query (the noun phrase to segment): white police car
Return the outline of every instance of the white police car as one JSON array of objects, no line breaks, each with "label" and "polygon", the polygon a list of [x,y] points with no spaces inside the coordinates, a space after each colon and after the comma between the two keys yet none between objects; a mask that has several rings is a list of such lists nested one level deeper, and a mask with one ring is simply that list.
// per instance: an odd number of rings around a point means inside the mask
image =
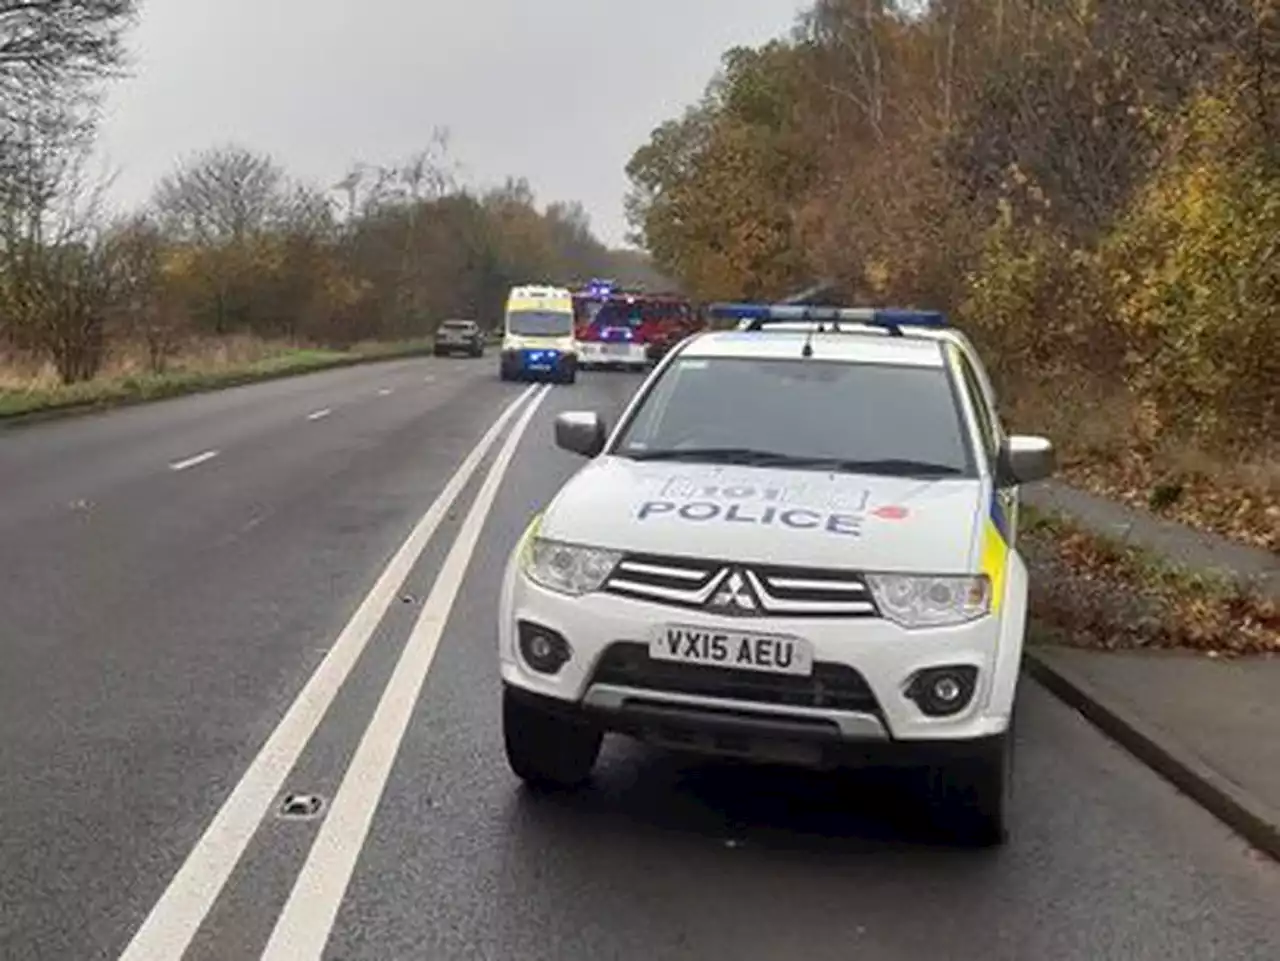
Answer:
[{"label": "white police car", "polygon": [[682,343],[651,374],[610,432],[594,412],[561,413],[554,426],[559,446],[591,458],[532,523],[511,557],[500,597],[500,636],[504,737],[509,764],[529,784],[568,787],[588,778],[605,732],[623,733],[665,746],[764,761],[824,767],[872,762],[918,766],[927,773],[932,793],[975,841],[997,843],[1005,837],[1014,703],[1026,623],[1027,569],[1016,550],[1018,485],[1045,477],[1053,468],[1052,446],[1042,438],[1004,434],[988,377],[970,342],[938,314],[853,308],[723,305],[714,311],[744,319],[744,329],[704,333]]}]

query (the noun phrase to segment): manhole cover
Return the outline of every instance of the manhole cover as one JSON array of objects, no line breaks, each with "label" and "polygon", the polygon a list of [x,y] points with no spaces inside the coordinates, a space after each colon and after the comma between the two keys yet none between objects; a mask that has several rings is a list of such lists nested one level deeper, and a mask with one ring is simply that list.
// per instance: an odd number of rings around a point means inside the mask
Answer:
[{"label": "manhole cover", "polygon": [[281,804],[279,813],[281,817],[296,819],[314,818],[322,812],[324,801],[320,795],[291,793],[285,796]]}]

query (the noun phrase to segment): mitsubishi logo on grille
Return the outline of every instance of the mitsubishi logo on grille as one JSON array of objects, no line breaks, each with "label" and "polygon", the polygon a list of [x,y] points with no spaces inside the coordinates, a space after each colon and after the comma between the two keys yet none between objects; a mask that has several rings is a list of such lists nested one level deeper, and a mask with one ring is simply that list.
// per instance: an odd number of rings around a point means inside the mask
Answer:
[{"label": "mitsubishi logo on grille", "polygon": [[709,603],[710,607],[736,612],[757,612],[760,607],[760,602],[751,584],[741,570],[731,569],[728,577],[724,577]]}]

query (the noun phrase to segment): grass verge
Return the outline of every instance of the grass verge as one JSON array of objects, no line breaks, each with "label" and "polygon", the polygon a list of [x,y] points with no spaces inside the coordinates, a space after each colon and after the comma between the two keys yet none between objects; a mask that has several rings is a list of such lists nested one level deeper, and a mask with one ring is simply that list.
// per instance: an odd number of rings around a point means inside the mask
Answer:
[{"label": "grass verge", "polygon": [[1205,444],[1205,440],[1167,429],[1151,405],[1140,403],[1122,387],[1092,383],[1085,379],[1064,384],[1054,380],[1021,382],[1011,387],[1007,414],[1018,429],[1050,436],[1059,450],[1060,476],[1075,487],[1232,540],[1280,553],[1280,441],[1262,435],[1247,442]]},{"label": "grass verge", "polygon": [[208,365],[178,366],[164,374],[129,373],[71,385],[40,383],[19,387],[0,387],[0,422],[24,420],[133,404],[374,361],[430,353],[431,341],[419,340],[394,343],[359,344],[347,350],[312,348],[282,348],[253,359]]},{"label": "grass verge", "polygon": [[1246,584],[1228,576],[1185,568],[1127,543],[1089,531],[1065,517],[1031,511],[1024,507],[1020,544],[1032,570],[1030,604],[1035,616],[1058,640],[1076,646],[1107,649],[1176,648],[1195,650],[1215,656],[1280,652],[1280,606]]}]

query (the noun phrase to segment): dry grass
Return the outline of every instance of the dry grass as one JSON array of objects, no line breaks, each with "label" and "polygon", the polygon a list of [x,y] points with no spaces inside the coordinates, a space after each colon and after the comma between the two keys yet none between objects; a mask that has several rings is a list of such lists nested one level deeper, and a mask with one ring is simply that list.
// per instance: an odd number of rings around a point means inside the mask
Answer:
[{"label": "dry grass", "polygon": [[1062,386],[1028,383],[1011,392],[1014,398],[1007,413],[1018,429],[1046,434],[1059,446],[1062,478],[1083,489],[1248,544],[1280,553],[1280,439],[1263,439],[1250,449],[1211,448],[1192,439],[1161,432],[1157,411],[1134,400],[1123,390],[1077,382]]},{"label": "dry grass", "polygon": [[428,342],[362,343],[345,350],[334,350],[241,336],[193,341],[172,357],[162,374],[149,372],[144,348],[123,347],[112,352],[98,378],[86,383],[62,386],[51,366],[15,356],[0,356],[0,418],[60,409],[105,406],[155,399],[312,371],[361,361],[419,353],[429,348]]},{"label": "dry grass", "polygon": [[[224,338],[205,338],[190,342],[168,360],[164,373],[185,372],[211,372],[258,363],[266,359],[310,348],[304,345],[238,335]],[[14,354],[0,355],[0,389],[12,391],[48,391],[61,386],[53,364]],[[120,345],[109,353],[97,380],[112,381],[153,375],[149,368],[146,349],[141,345]]]}]

